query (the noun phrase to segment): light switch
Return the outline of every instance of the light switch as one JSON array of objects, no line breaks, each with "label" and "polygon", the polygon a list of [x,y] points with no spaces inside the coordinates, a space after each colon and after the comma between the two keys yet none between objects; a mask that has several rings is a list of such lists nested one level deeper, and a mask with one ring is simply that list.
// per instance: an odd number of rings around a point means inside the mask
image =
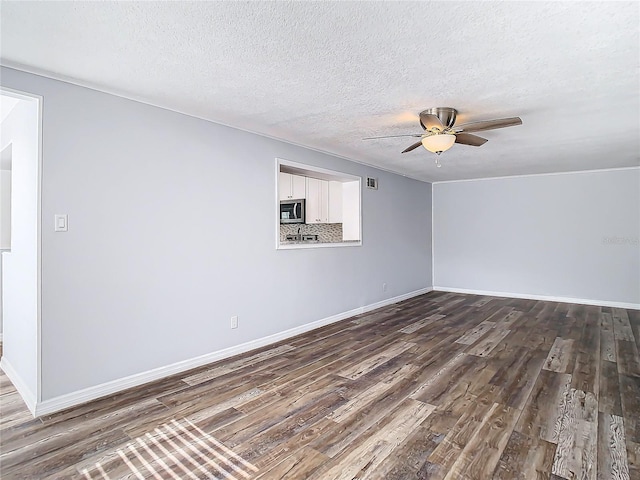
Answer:
[{"label": "light switch", "polygon": [[55,221],[54,226],[54,230],[57,232],[64,232],[68,231],[68,217],[69,216],[65,215],[56,214],[54,217]]}]

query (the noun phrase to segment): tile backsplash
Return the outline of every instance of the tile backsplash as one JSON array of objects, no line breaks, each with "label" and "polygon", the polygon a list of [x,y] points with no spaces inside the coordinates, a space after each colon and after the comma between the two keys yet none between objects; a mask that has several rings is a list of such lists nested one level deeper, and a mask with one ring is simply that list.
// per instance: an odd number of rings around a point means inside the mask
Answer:
[{"label": "tile backsplash", "polygon": [[297,234],[299,228],[301,234],[318,235],[319,242],[326,243],[331,243],[342,242],[342,223],[334,223],[332,224],[280,224],[280,241],[286,241],[286,235],[290,235]]}]

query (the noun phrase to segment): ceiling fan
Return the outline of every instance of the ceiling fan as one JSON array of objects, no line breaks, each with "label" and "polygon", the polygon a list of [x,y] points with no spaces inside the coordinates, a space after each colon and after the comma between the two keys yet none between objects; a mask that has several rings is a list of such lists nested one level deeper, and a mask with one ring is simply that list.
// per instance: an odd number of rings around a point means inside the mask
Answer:
[{"label": "ceiling fan", "polygon": [[[420,124],[424,131],[423,133],[370,137],[365,138],[362,140],[402,137],[417,137],[421,139],[401,152],[406,154],[422,145],[428,150],[438,155],[452,147],[456,143],[473,146],[481,146],[489,140],[470,133],[513,126],[522,125],[522,120],[518,117],[514,117],[474,122],[459,125],[455,125],[457,110],[450,107],[436,107],[425,110],[420,113]],[[436,158],[436,166],[441,167],[440,161]]]}]

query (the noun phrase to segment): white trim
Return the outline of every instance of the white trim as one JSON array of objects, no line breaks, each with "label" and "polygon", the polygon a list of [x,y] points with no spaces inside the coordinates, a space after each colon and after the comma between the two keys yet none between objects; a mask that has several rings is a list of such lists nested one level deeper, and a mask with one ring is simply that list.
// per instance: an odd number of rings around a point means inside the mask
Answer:
[{"label": "white trim", "polygon": [[[359,186],[359,244],[362,245],[363,237],[363,222],[364,200],[364,196],[363,198],[364,193],[362,187],[362,178],[358,178]],[[379,188],[379,183],[378,186]],[[344,222],[344,217],[343,220]]]},{"label": "white trim", "polygon": [[[276,201],[276,250],[290,250],[314,248],[349,247],[362,246],[362,233],[363,229],[362,222],[362,212],[363,208],[362,201],[362,177],[357,175],[337,171],[311,165],[288,160],[280,157],[276,157],[275,187]],[[279,175],[282,165],[296,168],[311,173],[317,173],[342,179],[348,181],[358,182],[359,186],[359,232],[360,240],[356,241],[339,242],[331,243],[291,243],[289,244],[280,242],[280,213],[279,208],[280,202],[279,191],[280,193]]]},{"label": "white trim", "polygon": [[608,168],[585,170],[554,172],[540,173],[512,175],[466,179],[439,181],[430,182],[434,184],[459,183],[490,180],[510,179],[519,178],[535,177],[544,176],[551,176],[566,175],[583,174],[607,172],[614,171],[633,170],[640,169],[640,166],[633,166],[629,167]]},{"label": "white trim", "polygon": [[428,287],[350,310],[281,332],[228,348],[196,357],[101,384],[42,401],[35,405],[35,417],[49,414],[114,393],[182,372],[269,345],[354,316],[430,292],[432,288]]},{"label": "white trim", "polygon": [[149,100],[138,96],[132,95],[113,89],[106,88],[92,82],[87,82],[15,62],[9,61],[5,59],[0,59],[0,66],[14,70],[66,83],[122,98],[176,113],[260,136],[334,157],[382,171],[409,178],[422,182],[431,183],[430,181],[408,175],[407,173],[399,172],[389,169],[371,164],[322,149],[305,145],[272,135],[258,132],[232,124],[226,123],[222,121],[200,116],[170,107],[160,103],[153,103]]},{"label": "white trim", "polygon": [[36,101],[38,106],[38,117],[37,121],[38,135],[37,155],[36,218],[37,251],[36,254],[36,327],[36,357],[36,402],[41,401],[42,381],[41,374],[42,370],[41,341],[42,295],[42,187],[43,165],[43,108],[44,96],[27,92],[0,85],[0,93],[6,95],[16,97],[26,101]]},{"label": "white trim", "polygon": [[351,247],[362,246],[362,241],[339,242],[323,243],[324,242],[314,243],[289,243],[291,244],[284,243],[280,243],[277,249],[280,250],[293,250],[298,249],[321,248],[344,247]]},{"label": "white trim", "polygon": [[431,285],[435,285],[435,248],[434,221],[435,223],[434,214],[435,211],[434,206],[434,187],[432,183],[431,188],[431,217],[432,215],[431,224],[431,250],[432,270]]},{"label": "white trim", "polygon": [[430,286],[394,297],[387,299],[352,310],[352,312],[358,309],[358,312],[349,315],[343,318],[348,318],[351,316],[371,311],[380,308],[412,298],[418,296],[423,295],[434,290]]},{"label": "white trim", "polygon": [[567,303],[611,307],[638,310],[640,310],[640,303],[636,303],[616,302],[612,301],[562,297],[546,295],[526,294],[507,292],[500,292],[469,289],[437,286],[433,286],[433,290],[436,291],[458,293],[499,297],[524,299],[548,301]]},{"label": "white trim", "polygon": [[43,96],[34,96],[38,102],[38,169],[37,192],[37,261],[36,265],[37,273],[37,361],[36,365],[37,371],[37,385],[36,398],[37,402],[42,402],[42,302],[42,193],[43,161]]},{"label": "white trim", "polygon": [[275,167],[275,226],[275,247],[278,251],[280,244],[280,184],[280,162],[278,158],[276,158]]},{"label": "white trim", "polygon": [[0,361],[0,367],[4,372],[12,383],[23,400],[31,413],[35,416],[37,404],[36,399],[33,393],[11,365],[5,356],[3,356]]}]

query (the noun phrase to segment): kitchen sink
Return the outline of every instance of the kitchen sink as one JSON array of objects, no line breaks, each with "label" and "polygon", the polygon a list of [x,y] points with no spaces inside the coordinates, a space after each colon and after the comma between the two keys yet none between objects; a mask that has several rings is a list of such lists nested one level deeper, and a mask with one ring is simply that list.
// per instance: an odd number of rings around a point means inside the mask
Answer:
[{"label": "kitchen sink", "polygon": [[289,234],[291,235],[286,235],[286,241],[303,242],[317,242],[318,240],[318,235],[306,234]]}]

